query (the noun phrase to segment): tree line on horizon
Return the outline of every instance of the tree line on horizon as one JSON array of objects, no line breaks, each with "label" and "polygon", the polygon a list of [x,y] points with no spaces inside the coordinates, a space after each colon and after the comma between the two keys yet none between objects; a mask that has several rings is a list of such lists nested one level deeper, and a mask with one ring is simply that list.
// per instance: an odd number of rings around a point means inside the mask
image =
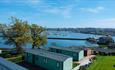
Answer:
[{"label": "tree line on horizon", "polygon": [[23,51],[23,45],[24,47],[27,43],[31,43],[32,45],[32,49],[36,48],[40,48],[40,46],[42,46],[46,44],[47,43],[47,39],[45,27],[44,29],[43,27],[36,24],[28,24],[28,22],[26,21],[24,21],[20,19],[13,17],[11,17],[11,20],[10,25],[4,24],[0,24],[0,31],[3,36],[4,41],[5,39],[5,44],[10,45],[16,46],[15,47],[15,48],[17,52],[18,53],[22,53]]},{"label": "tree line on horizon", "polygon": [[110,35],[114,36],[115,34],[115,28],[47,28],[47,31],[68,31],[77,33],[81,33],[90,34],[103,35]]}]

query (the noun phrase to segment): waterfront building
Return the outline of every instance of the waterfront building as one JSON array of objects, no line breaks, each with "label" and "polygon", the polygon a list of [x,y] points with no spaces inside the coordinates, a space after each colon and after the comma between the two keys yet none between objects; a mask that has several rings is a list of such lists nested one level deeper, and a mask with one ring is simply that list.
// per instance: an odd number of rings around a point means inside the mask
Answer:
[{"label": "waterfront building", "polygon": [[2,52],[2,50],[0,50],[0,55]]},{"label": "waterfront building", "polygon": [[78,50],[79,49],[84,50],[84,56],[91,56],[92,54],[92,49],[88,47],[82,46],[69,46],[71,47],[67,47],[71,49]]},{"label": "waterfront building", "polygon": [[49,51],[57,53],[59,53],[70,56],[74,59],[72,60],[78,61],[82,59],[83,57],[84,59],[84,50],[80,49],[73,49],[65,47],[53,47],[55,46],[51,47],[50,46]]},{"label": "waterfront building", "polygon": [[72,57],[65,55],[57,53],[51,52],[41,49],[28,49],[26,50],[25,51],[25,61],[35,65],[37,65],[46,69],[51,70],[72,70],[73,62],[73,61]]}]

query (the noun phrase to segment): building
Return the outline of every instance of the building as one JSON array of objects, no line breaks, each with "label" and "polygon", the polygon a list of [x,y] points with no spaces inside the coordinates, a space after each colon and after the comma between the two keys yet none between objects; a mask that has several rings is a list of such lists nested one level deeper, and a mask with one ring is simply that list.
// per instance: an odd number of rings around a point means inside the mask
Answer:
[{"label": "building", "polygon": [[2,52],[2,50],[0,50],[0,55]]},{"label": "building", "polygon": [[11,62],[4,59],[0,57],[0,70],[29,70],[25,68]]},{"label": "building", "polygon": [[88,48],[85,48],[84,51],[84,56],[91,56],[92,54],[92,49]]},{"label": "building", "polygon": [[25,51],[25,61],[39,66],[49,70],[71,70],[73,65],[73,61],[72,57],[65,55],[57,53],[51,52],[41,49],[29,49]]},{"label": "building", "polygon": [[84,46],[69,46],[71,47],[67,47],[71,49],[78,50],[79,49],[84,50],[84,56],[91,56],[92,54],[92,49]]},{"label": "building", "polygon": [[84,59],[84,51],[81,49],[75,49],[77,50],[65,47],[51,47],[50,46],[49,51],[59,53],[73,57],[73,60],[78,61],[82,59],[83,57]]}]

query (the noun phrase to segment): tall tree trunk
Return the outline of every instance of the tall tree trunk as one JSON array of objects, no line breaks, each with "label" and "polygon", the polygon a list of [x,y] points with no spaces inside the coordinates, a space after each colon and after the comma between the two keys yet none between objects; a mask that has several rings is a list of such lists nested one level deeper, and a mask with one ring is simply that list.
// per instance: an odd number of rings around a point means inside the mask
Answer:
[{"label": "tall tree trunk", "polygon": [[19,54],[23,53],[23,49],[20,45],[16,43],[16,50],[18,54]]},{"label": "tall tree trunk", "polygon": [[32,45],[32,49],[36,48],[35,47],[34,42]]},{"label": "tall tree trunk", "polygon": [[40,47],[37,48],[40,49]]},{"label": "tall tree trunk", "polygon": [[35,40],[32,44],[32,49],[34,49],[36,47],[35,42]]}]

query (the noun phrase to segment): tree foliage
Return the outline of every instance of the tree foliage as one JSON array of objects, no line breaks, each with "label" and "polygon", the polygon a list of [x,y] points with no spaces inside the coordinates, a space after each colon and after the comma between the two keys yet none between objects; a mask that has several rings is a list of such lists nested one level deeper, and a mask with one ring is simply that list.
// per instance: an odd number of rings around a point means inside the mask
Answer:
[{"label": "tree foliage", "polygon": [[23,50],[22,46],[26,44],[26,43],[30,41],[31,38],[29,34],[29,27],[26,21],[23,21],[19,19],[12,17],[11,20],[11,24],[8,28],[3,31],[3,35],[5,40],[5,44],[12,45],[14,45],[16,48],[17,53],[22,53],[23,51]]},{"label": "tree foliage", "polygon": [[5,28],[6,28],[8,27],[4,24],[0,23],[0,33],[2,33],[4,29]]},{"label": "tree foliage", "polygon": [[47,40],[45,30],[43,27],[39,26],[36,24],[32,24],[30,28],[31,32],[32,44],[32,48],[38,47],[38,48],[42,45],[46,44],[47,42]]},{"label": "tree foliage", "polygon": [[[4,40],[5,40],[5,44],[12,45],[14,45],[16,49],[17,53],[22,53],[23,51],[23,46],[24,46],[28,43],[32,43],[32,48],[38,47],[38,48],[43,45],[47,43],[47,39],[46,35],[45,30],[43,27],[39,26],[36,24],[29,25],[27,22],[28,21],[23,21],[14,17],[11,17],[11,25],[10,25],[6,27],[2,28],[2,32]],[[1,24],[0,27],[2,26]]]}]

